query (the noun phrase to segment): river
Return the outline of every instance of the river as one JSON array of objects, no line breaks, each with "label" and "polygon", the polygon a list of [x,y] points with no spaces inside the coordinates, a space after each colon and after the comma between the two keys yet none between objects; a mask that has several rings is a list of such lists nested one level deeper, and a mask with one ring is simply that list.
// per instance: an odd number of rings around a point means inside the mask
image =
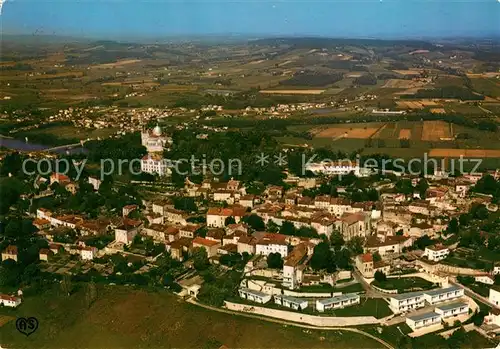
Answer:
[{"label": "river", "polygon": [[[0,135],[0,147],[4,147],[9,149],[28,152],[33,151],[41,151],[52,148],[54,147],[40,144],[32,143],[27,143],[21,140],[10,138],[6,138]],[[77,147],[73,146],[65,147],[52,151],[56,153],[63,154],[68,152],[71,154],[84,153],[88,150],[80,146]]]}]

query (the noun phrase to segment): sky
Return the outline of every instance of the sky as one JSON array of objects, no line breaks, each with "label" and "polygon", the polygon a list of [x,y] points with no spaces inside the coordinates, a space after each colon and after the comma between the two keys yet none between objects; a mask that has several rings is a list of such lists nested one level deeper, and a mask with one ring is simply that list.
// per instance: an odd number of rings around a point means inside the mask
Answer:
[{"label": "sky", "polygon": [[500,36],[500,0],[301,0],[283,0],[279,1],[263,0],[4,0],[0,18],[3,34],[40,34],[105,38],[155,38],[181,36],[225,35],[262,37],[267,36],[303,36],[392,38]]}]

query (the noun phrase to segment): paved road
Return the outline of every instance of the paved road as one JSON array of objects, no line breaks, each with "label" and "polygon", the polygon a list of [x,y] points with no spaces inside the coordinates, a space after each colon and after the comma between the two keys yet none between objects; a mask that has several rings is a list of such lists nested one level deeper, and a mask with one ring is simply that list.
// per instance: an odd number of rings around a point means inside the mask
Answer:
[{"label": "paved road", "polygon": [[229,314],[243,316],[247,317],[280,324],[293,326],[310,329],[319,330],[334,330],[341,331],[354,332],[368,337],[378,342],[388,349],[395,349],[392,345],[377,337],[371,334],[361,330],[355,328],[345,327],[319,327],[308,325],[298,323],[284,320],[275,319],[259,315],[251,314],[224,309],[203,304],[199,303],[195,299],[191,298],[186,301],[192,304],[211,310]]},{"label": "paved road", "polygon": [[366,293],[366,297],[373,298],[385,298],[389,297],[389,295],[378,291],[371,287],[359,273],[359,271],[355,269],[353,273],[356,280],[361,284],[364,289]]},{"label": "paved road", "polygon": [[472,290],[460,284],[456,279],[456,277],[450,277],[450,282],[455,285],[464,289],[464,293],[468,296],[482,303],[491,307],[497,307],[497,306],[490,302],[488,298],[480,295],[476,293]]}]

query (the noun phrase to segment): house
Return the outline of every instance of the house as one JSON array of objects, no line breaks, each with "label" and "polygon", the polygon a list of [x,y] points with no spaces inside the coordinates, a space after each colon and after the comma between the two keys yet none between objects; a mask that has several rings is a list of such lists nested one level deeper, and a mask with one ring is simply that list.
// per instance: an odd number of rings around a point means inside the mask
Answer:
[{"label": "house", "polygon": [[152,224],[148,227],[143,229],[143,233],[153,238],[153,240],[161,242],[170,242],[176,240],[179,236],[179,230],[177,227],[160,224]]},{"label": "house", "polygon": [[253,208],[254,206],[255,196],[253,195],[244,195],[246,196],[241,196],[239,200],[239,205],[240,205],[247,208]]},{"label": "house", "polygon": [[322,312],[331,309],[338,309],[354,305],[360,303],[360,296],[351,292],[350,294],[345,294],[338,296],[330,298],[324,299],[320,299],[316,300],[316,307],[317,311]]},{"label": "house", "polygon": [[233,217],[236,223],[239,223],[246,212],[246,208],[242,206],[235,206],[237,205],[227,208],[210,208],[207,212],[207,225],[210,227],[214,227],[221,228],[226,226],[226,218]]},{"label": "house", "polygon": [[366,254],[358,255],[356,258],[356,267],[364,278],[373,278],[374,276],[374,264],[373,257],[371,253],[364,253]]},{"label": "house", "polygon": [[490,288],[489,295],[489,302],[495,305],[499,308],[500,308],[500,288],[496,286],[494,286]]},{"label": "house", "polygon": [[179,261],[183,261],[186,253],[188,256],[192,248],[192,239],[186,238],[181,238],[179,239],[174,241],[168,244],[167,242],[166,246],[167,252],[169,252],[172,258],[177,260]]},{"label": "house", "polygon": [[3,306],[12,307],[14,308],[20,305],[22,301],[20,297],[11,296],[4,294],[0,294],[0,305]]},{"label": "house", "polygon": [[64,249],[62,245],[56,244],[50,244],[49,247],[50,251],[55,254],[57,254],[62,251],[64,251]]},{"label": "house", "polygon": [[41,230],[50,228],[51,225],[49,220],[45,219],[42,219],[38,218],[34,220],[32,224],[38,229]]},{"label": "house", "polygon": [[419,214],[427,216],[430,215],[430,207],[429,202],[428,202],[424,200],[418,200],[420,201],[415,201],[408,205],[408,211],[414,214]]},{"label": "house", "polygon": [[432,305],[437,303],[452,300],[464,296],[464,289],[457,286],[450,286],[452,287],[443,288],[435,290],[427,291],[424,292],[424,297],[427,302]]},{"label": "house", "polygon": [[423,256],[427,257],[430,261],[434,261],[437,262],[442,260],[446,258],[449,254],[450,253],[449,248],[442,245],[433,245],[435,246],[430,246],[425,248],[424,254],[421,256]]},{"label": "house", "polygon": [[237,245],[235,244],[226,244],[218,248],[217,253],[217,254],[221,255],[232,254],[236,254],[237,252]]},{"label": "house", "polygon": [[484,325],[494,329],[492,330],[497,333],[500,329],[500,309],[494,307],[490,309],[489,313],[484,319]]},{"label": "house", "polygon": [[39,253],[39,257],[40,261],[48,261],[49,259],[53,254],[53,252],[49,249],[40,249]]},{"label": "house", "polygon": [[127,245],[131,243],[135,237],[141,230],[142,226],[142,222],[130,219],[125,218],[122,224],[115,229],[115,238],[116,242],[119,242]]},{"label": "house", "polygon": [[330,203],[328,209],[329,212],[333,214],[337,217],[341,217],[344,213],[352,212],[352,208],[351,201],[345,198],[340,197],[338,198],[331,198]]},{"label": "house", "polygon": [[63,186],[64,185],[70,183],[70,178],[64,174],[58,173],[52,173],[50,177],[50,182],[51,186],[53,183],[58,183]]},{"label": "house", "polygon": [[373,253],[378,252],[381,256],[388,255],[401,254],[404,248],[412,246],[413,242],[413,239],[409,237],[397,235],[392,236],[387,236],[383,241],[376,236],[372,236],[367,239],[364,249],[366,253],[367,252]]},{"label": "house", "polygon": [[165,218],[169,221],[177,224],[186,225],[187,223],[186,221],[187,215],[185,212],[172,208],[168,208],[164,209],[164,214]]},{"label": "house", "polygon": [[50,222],[52,217],[52,213],[50,210],[43,208],[38,208],[37,211],[37,218],[40,219],[48,220]]},{"label": "house", "polygon": [[217,251],[220,246],[221,248],[221,242],[219,241],[210,240],[205,238],[200,237],[196,237],[192,242],[192,244],[193,248],[200,247],[205,249],[207,253],[208,258],[210,258],[217,255]]},{"label": "house", "polygon": [[212,228],[214,229],[209,229],[206,234],[205,238],[209,240],[217,241],[218,242],[223,243],[223,237],[225,236],[225,232],[223,229],[219,228]]},{"label": "house", "polygon": [[93,186],[93,187],[95,191],[99,190],[100,186],[102,183],[103,182],[96,177],[93,177],[89,176],[88,179],[88,183]]},{"label": "house", "polygon": [[179,232],[181,237],[194,238],[196,233],[201,227],[200,225],[190,224],[186,224],[188,225],[182,226],[179,228]]},{"label": "house", "polygon": [[494,279],[489,275],[484,275],[480,276],[477,276],[475,277],[475,281],[478,282],[488,285],[493,285],[494,283]]},{"label": "house", "polygon": [[283,259],[288,255],[288,245],[286,241],[286,236],[281,234],[266,233],[256,244],[255,247],[256,254],[264,255],[267,256],[271,253],[279,253]]},{"label": "house", "polygon": [[2,261],[4,261],[8,259],[11,259],[17,262],[18,260],[18,250],[16,246],[12,245],[8,245],[2,253],[1,255],[2,257]]},{"label": "house", "polygon": [[251,255],[256,253],[256,245],[257,241],[254,237],[250,236],[243,236],[238,239],[237,244],[237,249],[239,254],[247,253]]},{"label": "house", "polygon": [[283,280],[282,282],[283,286],[288,288],[293,289],[297,288],[302,282],[303,272],[309,260],[313,253],[313,246],[309,247],[307,243],[302,243],[295,246],[293,250],[287,256],[283,265]]},{"label": "house", "polygon": [[396,314],[403,313],[412,310],[424,307],[425,305],[425,300],[423,292],[412,292],[406,293],[393,295],[389,297],[390,303],[389,301],[389,306],[392,311]]},{"label": "house", "polygon": [[78,189],[78,184],[70,182],[71,183],[68,183],[64,186],[65,190],[69,192],[74,195],[77,193]]},{"label": "house", "polygon": [[435,312],[439,314],[440,314],[441,318],[445,319],[446,318],[459,315],[466,314],[469,312],[469,306],[467,303],[463,302],[455,302],[451,303],[438,306],[435,308]]},{"label": "house", "polygon": [[166,213],[168,209],[170,209],[175,208],[169,200],[161,200],[159,201],[153,202],[152,207],[152,212],[155,213],[156,213],[162,216],[166,216]]},{"label": "house", "polygon": [[123,217],[127,217],[130,213],[138,209],[138,206],[136,205],[127,205],[122,208],[122,215]]},{"label": "house", "polygon": [[284,295],[273,295],[275,304],[281,305],[295,310],[302,310],[308,307],[308,301],[306,300],[293,297]]},{"label": "house", "polygon": [[253,290],[246,288],[240,288],[238,291],[241,298],[243,298],[257,303],[264,304],[270,301],[272,297],[272,296],[265,293],[254,290]]},{"label": "house", "polygon": [[97,253],[97,248],[92,246],[85,246],[87,247],[83,247],[80,251],[80,253],[82,260],[92,260],[96,257]]},{"label": "house", "polygon": [[414,331],[418,329],[438,324],[442,323],[441,322],[441,315],[435,312],[428,312],[430,313],[426,313],[418,315],[410,316],[406,318],[406,322],[409,327]]}]

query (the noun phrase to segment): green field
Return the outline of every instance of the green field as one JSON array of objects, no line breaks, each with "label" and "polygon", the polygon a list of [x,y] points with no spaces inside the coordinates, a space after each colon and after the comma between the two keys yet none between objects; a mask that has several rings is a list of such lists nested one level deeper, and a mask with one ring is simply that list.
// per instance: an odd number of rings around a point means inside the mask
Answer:
[{"label": "green field", "polygon": [[372,284],[377,287],[387,290],[398,290],[399,293],[421,290],[427,290],[432,288],[434,284],[424,279],[417,277],[404,277],[400,278],[389,278],[385,281],[382,282],[375,280]]},{"label": "green field", "polygon": [[471,81],[473,88],[478,92],[494,98],[499,97],[500,97],[500,83],[498,79],[488,78],[472,78]]},{"label": "green field", "polygon": [[79,128],[72,126],[55,126],[51,127],[42,129],[35,129],[28,131],[22,133],[23,137],[27,136],[29,140],[30,135],[41,135],[39,134],[51,135],[58,138],[69,139],[76,139],[85,140],[88,138],[94,139],[99,138],[106,138],[112,135],[117,131],[113,128],[89,129]]},{"label": "green field", "polygon": [[16,317],[33,316],[39,320],[39,329],[28,338],[16,331],[14,320],[4,324],[0,329],[1,344],[9,348],[166,348],[218,348],[223,345],[233,348],[381,348],[379,343],[367,337],[350,332],[309,330],[211,311],[186,303],[166,292],[148,292],[127,287],[108,286],[98,288],[98,299],[89,309],[85,303],[85,292],[81,290],[68,297],[55,290],[27,298],[17,310],[1,308],[0,314]]},{"label": "green field", "polygon": [[330,314],[341,317],[358,316],[373,316],[378,319],[383,318],[387,316],[394,314],[388,307],[388,303],[381,299],[370,299],[362,298],[360,304],[328,312]]}]

